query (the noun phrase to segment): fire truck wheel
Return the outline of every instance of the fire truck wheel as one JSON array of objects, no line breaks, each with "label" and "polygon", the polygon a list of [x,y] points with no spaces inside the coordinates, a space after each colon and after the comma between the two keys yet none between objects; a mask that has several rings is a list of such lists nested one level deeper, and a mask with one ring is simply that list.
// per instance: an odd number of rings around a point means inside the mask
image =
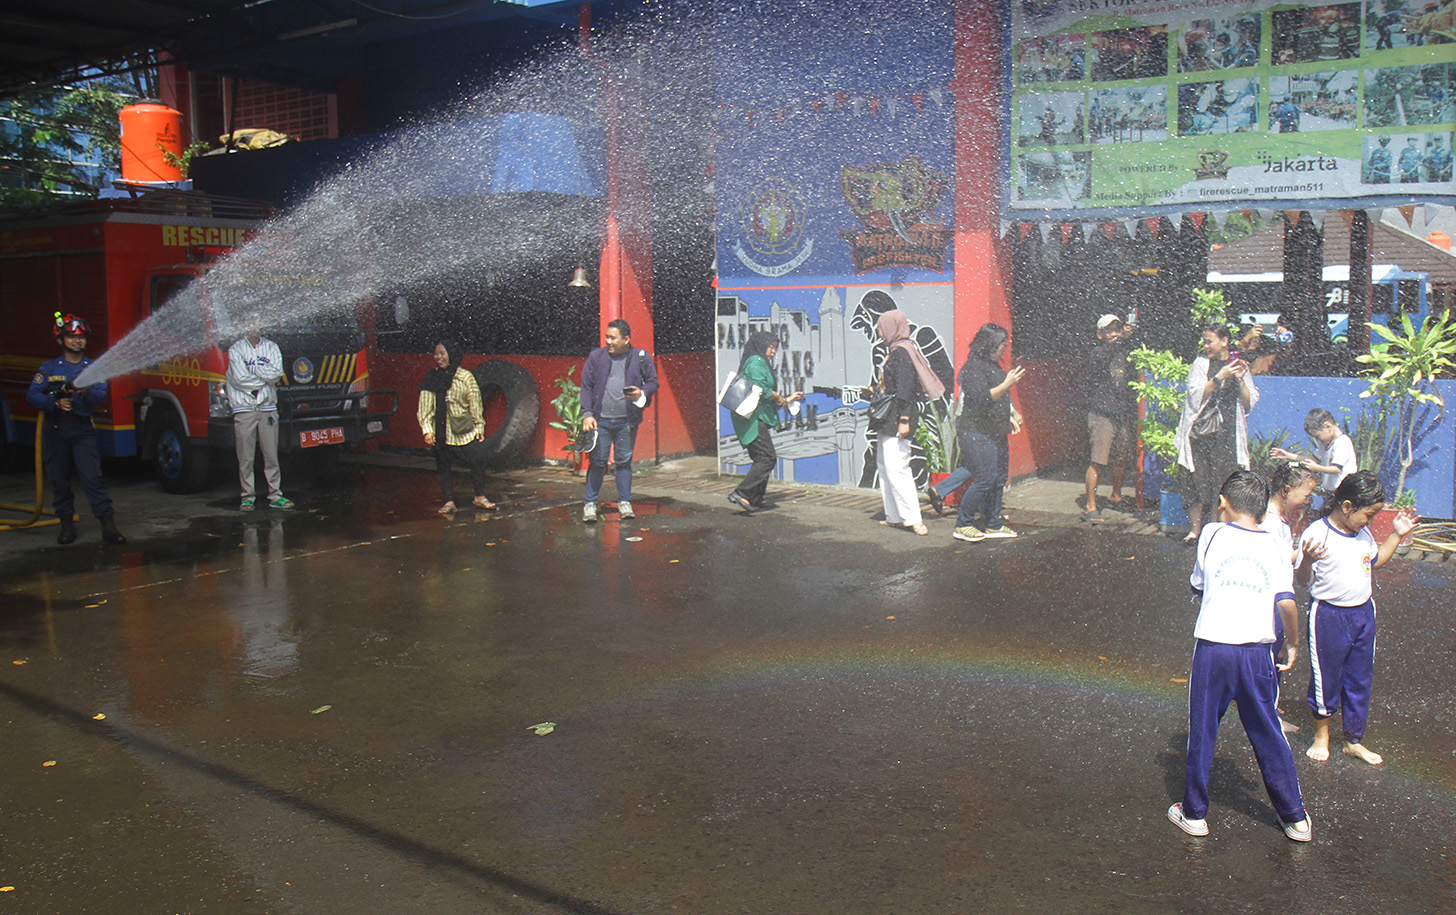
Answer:
[{"label": "fire truck wheel", "polygon": [[506,405],[504,418],[494,430],[489,430],[484,443],[489,460],[496,462],[508,461],[518,456],[529,442],[537,427],[540,411],[540,397],[535,380],[525,368],[513,362],[498,359],[483,361],[472,370],[480,389],[482,400],[489,413],[492,397],[503,397]]},{"label": "fire truck wheel", "polygon": [[194,493],[203,489],[207,481],[208,471],[208,454],[206,448],[194,445],[186,433],[179,417],[168,409],[152,428],[152,453],[156,479],[166,492],[179,494]]}]

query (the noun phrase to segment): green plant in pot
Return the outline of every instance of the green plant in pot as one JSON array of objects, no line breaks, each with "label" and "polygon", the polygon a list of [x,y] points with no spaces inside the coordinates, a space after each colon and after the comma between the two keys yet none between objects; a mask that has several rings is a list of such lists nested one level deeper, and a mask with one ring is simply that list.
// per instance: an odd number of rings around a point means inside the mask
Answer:
[{"label": "green plant in pot", "polygon": [[581,456],[575,450],[575,445],[582,428],[581,387],[572,379],[576,366],[572,366],[564,376],[554,380],[560,394],[550,402],[558,418],[549,422],[549,426],[564,431],[567,436],[567,440],[560,450],[570,453],[573,466],[579,466]]},{"label": "green plant in pot", "polygon": [[[1456,370],[1456,319],[1449,313],[1427,316],[1417,329],[1407,315],[1402,315],[1397,332],[1377,323],[1366,323],[1380,341],[1373,342],[1369,353],[1356,357],[1369,384],[1360,396],[1375,403],[1395,425],[1389,433],[1398,458],[1399,473],[1391,501],[1398,503],[1404,494],[1406,478],[1415,458],[1414,451],[1417,438],[1439,426],[1444,420],[1444,401],[1434,380]],[[1433,416],[1423,407],[1435,407]]]}]

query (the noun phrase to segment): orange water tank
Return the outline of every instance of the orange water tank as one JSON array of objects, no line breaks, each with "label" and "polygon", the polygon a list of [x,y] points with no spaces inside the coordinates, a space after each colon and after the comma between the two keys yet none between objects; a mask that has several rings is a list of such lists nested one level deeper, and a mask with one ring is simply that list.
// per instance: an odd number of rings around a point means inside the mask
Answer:
[{"label": "orange water tank", "polygon": [[182,131],[183,121],[181,113],[155,100],[144,100],[122,108],[120,112],[121,136],[121,164],[123,181],[135,183],[166,183],[182,181],[182,176],[179,165],[169,164],[163,154],[163,149],[180,158],[183,151]]},{"label": "orange water tank", "polygon": [[1441,231],[1437,230],[1427,236],[1426,240],[1430,243],[1445,250],[1450,251],[1452,247],[1452,240],[1450,236]]}]

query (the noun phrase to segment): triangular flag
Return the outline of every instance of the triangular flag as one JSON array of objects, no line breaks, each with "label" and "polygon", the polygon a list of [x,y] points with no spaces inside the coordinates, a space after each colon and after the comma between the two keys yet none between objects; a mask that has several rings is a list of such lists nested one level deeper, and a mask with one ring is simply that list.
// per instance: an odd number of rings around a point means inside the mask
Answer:
[{"label": "triangular flag", "polygon": [[924,93],[917,93],[911,95],[911,101],[917,112],[923,110],[923,105],[925,97]]},{"label": "triangular flag", "polygon": [[1138,224],[1140,220],[1136,218],[1128,219],[1122,221],[1130,239],[1136,239],[1138,230]]},{"label": "triangular flag", "polygon": [[1367,217],[1372,225],[1379,225],[1384,219],[1385,209],[1381,208],[1366,210]]},{"label": "triangular flag", "polygon": [[1003,219],[999,221],[999,237],[1004,238],[1009,231],[1012,224],[1010,220]]},{"label": "triangular flag", "polygon": [[1203,224],[1208,214],[1203,212],[1195,212],[1188,215],[1190,221],[1196,231],[1203,232]]},{"label": "triangular flag", "polygon": [[891,120],[895,120],[898,110],[898,101],[894,98],[889,98],[884,101],[887,117]]},{"label": "triangular flag", "polygon": [[1316,229],[1322,231],[1328,212],[1324,210],[1311,210],[1308,211]]},{"label": "triangular flag", "polygon": [[847,94],[842,91],[834,93],[834,108],[841,108],[845,105],[848,98]]},{"label": "triangular flag", "polygon": [[1215,227],[1218,231],[1222,231],[1231,211],[1209,211],[1208,216],[1212,218]]},{"label": "triangular flag", "polygon": [[1408,227],[1411,227],[1414,214],[1416,208],[1415,205],[1406,205],[1398,207],[1399,212],[1406,222]]},{"label": "triangular flag", "polygon": [[1114,240],[1116,232],[1117,224],[1114,222],[1110,222],[1103,224],[1103,231],[1109,241]]},{"label": "triangular flag", "polygon": [[1162,221],[1161,217],[1153,217],[1144,221],[1147,227],[1154,239],[1158,238]]},{"label": "triangular flag", "polygon": [[752,125],[756,114],[755,110],[749,109],[744,111],[745,120],[747,124]]},{"label": "triangular flag", "polygon": [[1298,227],[1301,217],[1302,211],[1297,210],[1284,210],[1283,214],[1286,222],[1286,226],[1291,229]]},{"label": "triangular flag", "polygon": [[1169,223],[1175,234],[1181,234],[1182,230],[1183,213],[1177,212],[1168,215]]},{"label": "triangular flag", "polygon": [[1084,242],[1090,242],[1090,240],[1097,227],[1096,223],[1087,222],[1082,224],[1082,231]]},{"label": "triangular flag", "polygon": [[1059,226],[1061,241],[1064,246],[1070,243],[1074,226],[1064,223]]},{"label": "triangular flag", "polygon": [[881,103],[881,100],[877,98],[868,98],[867,102],[871,115],[877,114]]},{"label": "triangular flag", "polygon": [[1038,224],[1043,243],[1048,243],[1053,226],[1050,222],[1043,221]]},{"label": "triangular flag", "polygon": [[1031,229],[1032,224],[1024,221],[1019,224],[1019,239],[1022,243],[1025,241]]},{"label": "triangular flag", "polygon": [[1258,209],[1256,211],[1265,225],[1271,224],[1279,213],[1274,209]]},{"label": "triangular flag", "polygon": [[1423,223],[1423,227],[1429,228],[1431,223],[1440,216],[1442,211],[1445,207],[1435,204],[1426,203],[1422,207]]},{"label": "triangular flag", "polygon": [[1354,210],[1339,210],[1338,213],[1342,221],[1347,229],[1353,225],[1354,218],[1356,211]]}]

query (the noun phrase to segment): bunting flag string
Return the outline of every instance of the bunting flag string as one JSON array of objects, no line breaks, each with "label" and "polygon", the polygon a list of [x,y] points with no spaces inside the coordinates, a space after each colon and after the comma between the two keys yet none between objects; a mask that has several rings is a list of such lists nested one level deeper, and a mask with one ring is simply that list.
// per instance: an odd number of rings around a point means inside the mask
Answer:
[{"label": "bunting flag string", "polygon": [[727,105],[719,106],[721,124],[737,120],[750,128],[769,123],[780,125],[798,116],[827,114],[847,111],[853,117],[884,117],[892,121],[909,112],[924,113],[928,107],[936,112],[945,113],[954,97],[948,86],[939,86],[900,95],[864,96],[838,91],[803,101],[793,102],[770,109],[772,116],[759,117],[766,109]]},{"label": "bunting flag string", "polygon": [[1209,214],[1202,212],[1195,212],[1188,215],[1190,221],[1196,231],[1202,232],[1205,220]]}]

